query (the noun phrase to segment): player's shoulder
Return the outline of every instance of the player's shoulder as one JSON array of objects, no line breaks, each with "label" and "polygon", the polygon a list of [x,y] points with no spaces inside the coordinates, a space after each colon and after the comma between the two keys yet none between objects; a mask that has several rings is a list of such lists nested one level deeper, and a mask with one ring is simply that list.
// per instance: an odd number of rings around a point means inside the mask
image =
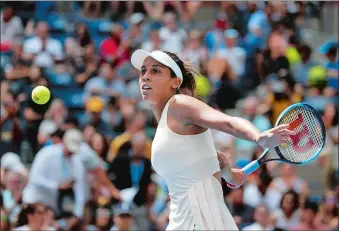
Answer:
[{"label": "player's shoulder", "polygon": [[191,103],[196,101],[197,99],[191,96],[183,94],[177,94],[173,96],[170,100],[170,104],[175,105],[187,105]]},{"label": "player's shoulder", "polygon": [[176,95],[169,100],[171,100],[169,106],[171,109],[176,110],[184,110],[184,111],[196,108],[202,106],[202,104],[203,102],[195,98],[195,97],[183,94],[180,94]]}]

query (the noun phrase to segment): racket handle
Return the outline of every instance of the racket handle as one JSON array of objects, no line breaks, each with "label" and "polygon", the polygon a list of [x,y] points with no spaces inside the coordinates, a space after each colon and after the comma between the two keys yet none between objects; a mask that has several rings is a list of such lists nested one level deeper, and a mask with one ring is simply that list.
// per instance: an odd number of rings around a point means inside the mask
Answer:
[{"label": "racket handle", "polygon": [[242,168],[242,170],[247,176],[249,175],[258,169],[260,166],[258,162],[258,160],[255,160],[253,161],[245,166],[245,167]]}]

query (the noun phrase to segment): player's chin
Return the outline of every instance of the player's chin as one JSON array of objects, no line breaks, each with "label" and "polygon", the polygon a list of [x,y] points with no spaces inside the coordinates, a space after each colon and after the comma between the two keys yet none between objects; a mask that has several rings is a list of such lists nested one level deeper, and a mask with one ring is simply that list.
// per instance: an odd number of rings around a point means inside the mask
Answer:
[{"label": "player's chin", "polygon": [[150,90],[141,90],[141,93],[143,100],[150,100],[151,99],[153,94],[152,93]]}]

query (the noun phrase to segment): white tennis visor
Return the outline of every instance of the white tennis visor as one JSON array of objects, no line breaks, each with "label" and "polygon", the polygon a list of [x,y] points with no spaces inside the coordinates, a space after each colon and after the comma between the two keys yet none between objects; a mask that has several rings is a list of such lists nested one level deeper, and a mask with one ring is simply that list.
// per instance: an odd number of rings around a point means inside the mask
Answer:
[{"label": "white tennis visor", "polygon": [[137,69],[141,71],[141,68],[143,65],[145,58],[150,57],[151,57],[157,61],[168,67],[175,73],[177,77],[181,79],[181,84],[183,81],[183,75],[181,70],[177,64],[169,55],[162,51],[156,50],[150,53],[144,50],[140,49],[138,49],[132,54],[131,58],[131,62],[133,66]]}]

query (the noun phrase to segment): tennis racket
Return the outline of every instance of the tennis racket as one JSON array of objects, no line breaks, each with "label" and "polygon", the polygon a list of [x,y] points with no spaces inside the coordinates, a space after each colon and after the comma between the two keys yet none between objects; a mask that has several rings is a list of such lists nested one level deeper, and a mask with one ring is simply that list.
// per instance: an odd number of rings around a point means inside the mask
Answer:
[{"label": "tennis racket", "polygon": [[294,135],[290,135],[286,143],[274,148],[277,154],[273,157],[268,156],[269,148],[264,151],[258,159],[253,161],[244,167],[242,169],[245,174],[249,175],[258,169],[262,165],[270,161],[280,161],[292,164],[305,164],[314,160],[320,153],[324,147],[326,134],[324,124],[320,115],[312,106],[304,103],[300,103],[289,106],[281,113],[275,125],[276,126],[284,124],[290,124],[289,129],[294,131]]}]

